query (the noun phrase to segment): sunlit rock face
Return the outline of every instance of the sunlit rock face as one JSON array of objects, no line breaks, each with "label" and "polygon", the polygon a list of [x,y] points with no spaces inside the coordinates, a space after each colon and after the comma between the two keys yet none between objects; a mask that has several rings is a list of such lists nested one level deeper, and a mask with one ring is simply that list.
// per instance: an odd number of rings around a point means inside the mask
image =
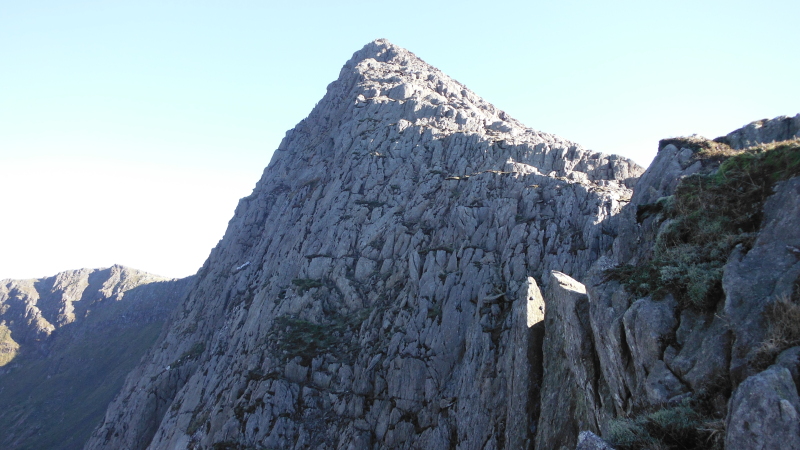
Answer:
[{"label": "sunlit rock face", "polygon": [[630,188],[643,170],[627,159],[593,152],[559,137],[529,129],[410,52],[379,39],[355,53],[309,116],[287,134],[251,195],[241,200],[222,241],[211,253],[184,303],[177,308],[170,328],[130,376],[86,448],[207,448],[229,444],[238,448],[453,448],[466,449],[525,448],[532,440],[537,412],[544,305],[539,288],[549,286],[551,269],[579,279],[611,247],[616,231],[605,221],[630,200]]},{"label": "sunlit rock face", "polygon": [[[544,366],[535,444],[537,449],[578,448],[603,448],[594,433],[626,448],[684,447],[742,449],[765,448],[800,448],[800,396],[800,347],[798,342],[800,307],[800,194],[798,126],[800,115],[753,122],[713,141],[697,136],[662,140],[657,156],[636,184],[631,202],[605,224],[617,234],[611,253],[599,259],[580,281],[551,283],[545,293]],[[684,235],[679,242],[666,240],[671,226],[697,214],[696,210],[667,207],[681,196],[698,195],[681,183],[697,179],[730,180],[747,172],[745,184],[759,185],[767,180],[775,181],[761,196],[745,196],[746,189],[725,188],[716,198],[717,203],[732,202],[741,208],[746,201],[758,217],[756,230],[737,230],[742,241],[720,252],[721,263],[715,273],[714,301],[702,308],[679,301],[680,290],[636,295],[636,285],[613,274],[617,268],[659,267],[656,274],[636,282],[687,284],[688,276],[673,282],[669,273],[675,273],[665,249],[681,256],[680,264],[705,277],[711,272],[710,255],[694,250],[701,245]],[[736,236],[736,230],[714,229],[707,241],[719,243]],[[713,205],[705,204],[698,214],[709,215]],[[689,233],[702,235],[698,226]],[[586,295],[574,294],[585,286]]]}]

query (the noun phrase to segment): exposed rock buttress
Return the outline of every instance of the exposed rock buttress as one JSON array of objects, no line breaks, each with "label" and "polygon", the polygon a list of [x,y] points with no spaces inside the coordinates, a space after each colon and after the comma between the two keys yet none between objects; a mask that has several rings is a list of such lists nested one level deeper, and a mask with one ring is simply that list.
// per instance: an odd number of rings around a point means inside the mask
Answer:
[{"label": "exposed rock buttress", "polygon": [[378,39],[355,54],[309,116],[287,134],[251,195],[242,199],[224,237],[203,266],[185,302],[177,309],[172,327],[130,377],[86,448],[208,448],[215,444],[276,448],[446,448],[475,449],[526,448],[532,443],[540,372],[543,304],[537,287],[547,288],[551,269],[579,279],[611,247],[617,232],[605,224],[628,201],[640,168],[625,158],[600,154],[558,137],[529,129],[404,49]]}]

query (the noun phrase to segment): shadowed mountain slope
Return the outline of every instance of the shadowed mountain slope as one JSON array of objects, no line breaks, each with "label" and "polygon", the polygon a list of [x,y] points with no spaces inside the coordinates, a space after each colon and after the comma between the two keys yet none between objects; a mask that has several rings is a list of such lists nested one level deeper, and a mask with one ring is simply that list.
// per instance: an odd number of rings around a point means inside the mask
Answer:
[{"label": "shadowed mountain slope", "polygon": [[62,272],[52,277],[28,280],[0,280],[0,353],[0,447],[7,449],[68,449],[81,448],[92,431],[99,423],[108,404],[119,390],[127,374],[157,338],[166,318],[179,301],[191,279],[171,280],[120,266],[105,269],[86,269]]}]

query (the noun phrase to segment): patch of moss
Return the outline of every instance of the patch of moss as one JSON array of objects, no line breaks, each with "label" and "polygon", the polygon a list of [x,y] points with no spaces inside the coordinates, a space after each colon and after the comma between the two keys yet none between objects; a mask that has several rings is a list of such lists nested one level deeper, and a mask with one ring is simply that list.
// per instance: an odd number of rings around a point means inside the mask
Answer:
[{"label": "patch of moss", "polygon": [[437,246],[435,247],[430,247],[421,249],[419,252],[420,255],[426,255],[431,252],[436,252],[442,250],[449,253],[453,253],[455,249],[451,246]]},{"label": "patch of moss", "polygon": [[373,240],[368,244],[368,245],[374,249],[380,251],[382,250],[385,244],[385,239],[381,238],[377,238]]},{"label": "patch of moss", "polygon": [[209,411],[203,411],[198,414],[196,410],[193,414],[189,424],[186,431],[187,435],[193,435],[197,431],[203,426],[205,425],[208,419],[209,415]]},{"label": "patch of moss", "polygon": [[252,381],[256,381],[258,382],[268,380],[272,380],[280,378],[280,373],[276,371],[273,371],[266,374],[259,370],[249,370],[246,379],[248,382]]},{"label": "patch of moss", "polygon": [[305,278],[301,279],[293,279],[292,282],[297,288],[298,294],[303,295],[307,291],[313,288],[318,288],[323,286],[324,284],[321,280]]},{"label": "patch of moss", "polygon": [[265,407],[265,402],[260,398],[254,402],[246,405],[241,404],[237,404],[234,408],[234,413],[237,419],[242,423],[246,414],[251,414],[255,412],[259,408]]},{"label": "patch of moss", "polygon": [[181,336],[184,336],[192,334],[197,331],[197,324],[198,323],[194,322],[186,326],[181,332]]},{"label": "patch of moss", "polygon": [[214,443],[211,448],[213,450],[270,450],[266,447],[258,446],[258,447],[242,444],[235,441],[229,440],[220,442]]},{"label": "patch of moss", "polygon": [[658,449],[670,450],[717,449],[723,449],[724,421],[705,415],[688,401],[677,405],[657,408],[632,417],[614,419],[609,425],[606,439],[619,450]]},{"label": "patch of moss", "polygon": [[695,135],[696,136],[680,137],[663,139],[659,141],[659,145],[658,147],[659,151],[671,144],[680,149],[687,148],[696,153],[711,149],[715,149],[722,146],[729,148],[726,144],[711,140]]},{"label": "patch of moss", "polygon": [[191,348],[186,351],[176,360],[171,364],[170,363],[170,368],[173,369],[177,368],[183,365],[190,360],[195,359],[201,355],[205,350],[205,343],[199,342],[194,344]]},{"label": "patch of moss", "polygon": [[656,202],[647,204],[637,205],[637,209],[636,213],[637,223],[641,223],[648,218],[652,216],[656,216],[664,211],[664,210],[669,208],[674,200],[674,196],[666,196],[658,199]]},{"label": "patch of moss", "polygon": [[427,317],[437,323],[441,324],[442,314],[443,314],[442,309],[442,302],[441,300],[438,302],[434,302],[432,306],[428,310]]},{"label": "patch of moss", "polygon": [[386,202],[374,201],[360,200],[356,200],[354,203],[357,205],[365,206],[369,208],[370,209],[383,206]]},{"label": "patch of moss", "polygon": [[327,353],[332,353],[344,358],[354,350],[356,339],[352,338],[357,328],[370,312],[366,310],[359,314],[355,314],[351,316],[333,315],[325,322],[320,324],[289,316],[282,316],[277,318],[272,337],[277,341],[278,347],[286,359],[301,358],[303,364],[309,364],[314,357]]},{"label": "patch of moss", "polygon": [[771,194],[775,183],[800,175],[800,139],[750,148],[726,159],[715,173],[705,175],[699,174],[684,178],[677,187],[674,196],[660,200],[656,204],[640,206],[637,214],[639,221],[656,214],[666,223],[657,236],[652,259],[637,266],[623,266],[606,271],[607,277],[620,280],[627,290],[638,297],[650,295],[657,299],[671,293],[682,307],[703,310],[713,309],[722,297],[722,270],[733,248],[741,243],[747,251],[756,237],[763,215],[763,203]]},{"label": "patch of moss", "polygon": [[19,344],[12,339],[10,330],[4,325],[0,325],[0,367],[4,366],[13,360],[19,351]]}]

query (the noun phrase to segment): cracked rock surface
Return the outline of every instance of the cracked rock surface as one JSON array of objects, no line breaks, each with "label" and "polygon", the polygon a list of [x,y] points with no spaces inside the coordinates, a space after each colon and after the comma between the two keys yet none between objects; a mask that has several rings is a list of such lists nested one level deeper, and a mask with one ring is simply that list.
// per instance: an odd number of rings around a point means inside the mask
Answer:
[{"label": "cracked rock surface", "polygon": [[[536,414],[535,377],[542,355],[530,350],[541,346],[544,305],[539,289],[551,285],[551,269],[580,280],[595,260],[609,252],[617,231],[607,223],[631,197],[630,188],[643,170],[625,158],[600,154],[558,137],[529,129],[404,49],[378,39],[356,53],[309,116],[287,134],[251,195],[241,200],[225,236],[202,267],[185,301],[176,309],[172,325],[132,374],[85,448],[211,448],[214,444],[258,448],[445,448],[470,449],[526,448],[533,440],[532,417]],[[584,298],[580,314],[589,314]]]},{"label": "cracked rock surface", "polygon": [[[607,221],[607,227],[619,233],[609,254],[600,257],[582,279],[587,296],[564,296],[564,291],[579,292],[584,286],[576,281],[550,283],[545,292],[544,379],[541,388],[536,449],[574,448],[581,432],[601,434],[603,438],[613,438],[623,421],[686,404],[705,415],[703,427],[728,448],[800,448],[797,395],[800,347],[794,346],[783,351],[772,366],[763,367],[757,358],[770,339],[771,325],[768,312],[777,302],[786,302],[800,290],[800,263],[796,249],[800,244],[800,176],[778,182],[763,202],[763,217],[750,249],[739,245],[730,252],[721,274],[719,300],[710,311],[680,307],[672,294],[639,298],[625,289],[622,280],[609,276],[606,270],[623,265],[645,264],[652,257],[660,230],[669,225],[667,219],[641,213],[671,197],[681,179],[700,173],[715,173],[720,162],[696,157],[698,137],[663,140],[658,155],[636,184],[631,202]],[[754,144],[795,139],[800,115],[755,122],[716,140],[738,150]]]}]

